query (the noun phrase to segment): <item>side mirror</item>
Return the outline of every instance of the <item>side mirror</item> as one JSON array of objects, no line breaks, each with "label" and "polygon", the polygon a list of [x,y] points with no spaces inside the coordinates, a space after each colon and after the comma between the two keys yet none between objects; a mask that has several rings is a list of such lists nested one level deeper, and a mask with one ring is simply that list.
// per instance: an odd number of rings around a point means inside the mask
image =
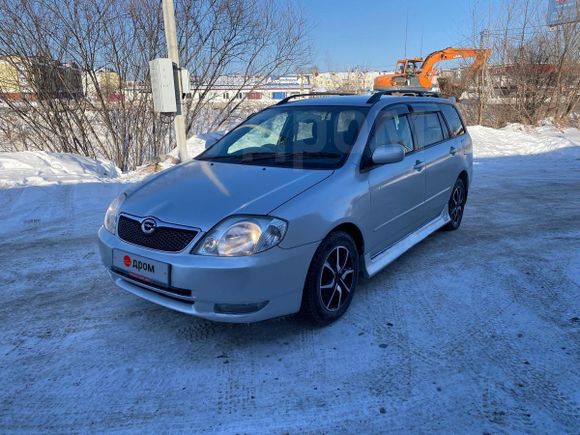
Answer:
[{"label": "side mirror", "polygon": [[402,145],[398,144],[379,145],[372,153],[372,162],[375,164],[383,164],[394,163],[399,162],[403,160],[405,155],[405,151]]}]

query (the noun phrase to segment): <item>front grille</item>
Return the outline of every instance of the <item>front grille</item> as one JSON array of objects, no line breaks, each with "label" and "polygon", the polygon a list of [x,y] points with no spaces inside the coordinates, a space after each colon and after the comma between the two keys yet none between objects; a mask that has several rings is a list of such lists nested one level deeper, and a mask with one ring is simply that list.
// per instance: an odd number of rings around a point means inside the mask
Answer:
[{"label": "front grille", "polygon": [[120,238],[130,243],[158,250],[174,252],[183,250],[194,238],[197,234],[197,230],[192,230],[170,227],[158,226],[152,234],[146,234],[142,231],[140,221],[125,216],[120,216],[118,224],[118,234]]}]

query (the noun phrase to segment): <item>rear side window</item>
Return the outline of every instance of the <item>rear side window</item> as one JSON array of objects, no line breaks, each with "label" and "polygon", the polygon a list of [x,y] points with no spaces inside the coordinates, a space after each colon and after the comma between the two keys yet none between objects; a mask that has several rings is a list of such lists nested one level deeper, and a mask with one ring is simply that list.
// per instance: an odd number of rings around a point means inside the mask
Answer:
[{"label": "rear side window", "polygon": [[451,137],[462,135],[466,132],[460,116],[456,108],[450,105],[442,104],[440,107],[447,123],[450,131]]},{"label": "rear side window", "polygon": [[377,146],[391,144],[401,144],[405,149],[405,153],[413,152],[413,141],[409,121],[407,115],[400,115],[392,111],[382,113],[378,119],[377,119],[373,133],[369,143],[370,152],[372,153]]},{"label": "rear side window", "polygon": [[423,148],[435,143],[442,141],[444,138],[442,127],[437,112],[430,112],[428,113],[423,113],[413,114],[412,117],[415,128],[416,136],[419,148]]}]

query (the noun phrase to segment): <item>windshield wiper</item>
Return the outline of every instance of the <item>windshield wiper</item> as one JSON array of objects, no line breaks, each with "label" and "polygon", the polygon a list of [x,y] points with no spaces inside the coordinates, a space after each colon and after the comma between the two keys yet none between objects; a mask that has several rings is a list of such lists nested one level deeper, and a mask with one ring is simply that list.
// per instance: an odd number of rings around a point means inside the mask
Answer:
[{"label": "windshield wiper", "polygon": [[277,154],[272,152],[265,153],[259,152],[253,153],[241,154],[221,155],[207,157],[200,157],[199,160],[209,160],[207,161],[216,160],[231,160],[235,161],[246,162],[258,160],[263,160],[273,158],[275,158]]},{"label": "windshield wiper", "polygon": [[278,158],[276,157],[280,155],[279,154],[275,152],[253,152],[255,153],[251,153],[243,154],[239,155],[242,161],[251,161],[266,160],[274,158]]},{"label": "windshield wiper", "polygon": [[209,156],[205,157],[201,156],[195,158],[198,160],[204,161],[223,160],[228,160],[235,159],[235,156],[227,155],[220,155],[216,156]]},{"label": "windshield wiper", "polygon": [[302,152],[288,153],[281,154],[282,157],[286,157],[293,158],[297,157],[308,158],[340,158],[342,155],[339,153],[326,152],[318,151],[300,151]]},{"label": "windshield wiper", "polygon": [[294,159],[298,159],[302,160],[307,159],[341,158],[343,156],[339,153],[307,151],[302,151],[300,152],[287,153],[265,152],[258,152],[243,154],[208,157],[207,160],[232,160],[241,163],[249,163],[268,160],[277,160],[281,163],[287,163],[293,161]]},{"label": "windshield wiper", "polygon": [[[267,152],[269,153],[250,153],[242,156],[242,161],[245,162],[261,161],[274,159],[286,163],[296,159],[304,160],[305,159],[328,158],[340,158],[341,154],[336,153],[324,152],[302,151],[301,152],[283,153]],[[248,160],[247,156],[252,156]]]}]

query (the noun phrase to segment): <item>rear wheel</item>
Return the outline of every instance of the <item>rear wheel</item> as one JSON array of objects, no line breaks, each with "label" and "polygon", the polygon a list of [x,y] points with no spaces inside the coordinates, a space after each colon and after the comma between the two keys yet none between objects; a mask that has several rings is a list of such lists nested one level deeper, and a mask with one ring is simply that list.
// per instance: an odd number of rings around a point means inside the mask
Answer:
[{"label": "rear wheel", "polygon": [[314,256],[309,269],[304,289],[301,312],[312,322],[319,325],[326,325],[340,318],[347,310],[351,302],[358,281],[359,267],[359,255],[354,240],[347,233],[341,232],[332,233],[321,243]]},{"label": "rear wheel", "polygon": [[451,220],[442,229],[449,231],[456,230],[460,227],[467,197],[467,193],[465,185],[462,179],[458,178],[452,190],[448,205],[448,211]]}]

